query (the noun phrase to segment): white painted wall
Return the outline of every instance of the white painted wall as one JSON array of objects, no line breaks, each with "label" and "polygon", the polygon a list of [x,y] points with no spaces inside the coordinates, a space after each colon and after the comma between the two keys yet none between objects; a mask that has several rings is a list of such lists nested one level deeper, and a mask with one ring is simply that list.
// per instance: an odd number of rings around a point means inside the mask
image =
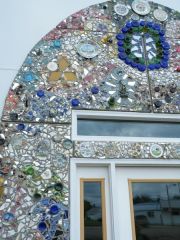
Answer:
[{"label": "white painted wall", "polygon": [[[20,0],[0,0],[0,33],[1,31],[0,40],[0,115],[1,117],[2,110],[7,92],[16,74],[27,54],[31,49],[40,39],[43,36],[59,23],[62,20],[68,16],[79,10],[94,4],[102,2],[102,0],[37,0],[32,0],[28,1]],[[180,11],[180,0],[153,0],[156,2],[170,7]]]}]

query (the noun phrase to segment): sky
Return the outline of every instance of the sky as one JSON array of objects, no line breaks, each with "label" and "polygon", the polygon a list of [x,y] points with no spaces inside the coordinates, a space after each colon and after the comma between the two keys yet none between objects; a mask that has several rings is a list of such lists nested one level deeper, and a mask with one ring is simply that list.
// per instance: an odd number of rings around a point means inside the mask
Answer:
[{"label": "sky", "polygon": [[[1,31],[0,48],[0,117],[4,104],[5,98],[12,82],[17,72],[24,60],[26,56],[31,49],[39,40],[62,20],[77,11],[93,4],[103,2],[99,0],[65,0],[33,0],[29,1],[19,0],[0,0],[0,30]],[[180,0],[155,0],[155,2],[165,5],[180,11]]]}]

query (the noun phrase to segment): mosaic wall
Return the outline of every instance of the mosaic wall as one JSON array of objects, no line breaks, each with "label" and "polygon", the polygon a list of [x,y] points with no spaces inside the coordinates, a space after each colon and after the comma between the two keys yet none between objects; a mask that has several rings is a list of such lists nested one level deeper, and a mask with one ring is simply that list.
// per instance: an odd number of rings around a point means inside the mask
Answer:
[{"label": "mosaic wall", "polygon": [[17,240],[24,239],[51,239],[55,236],[60,236],[56,239],[68,239],[69,224],[68,197],[69,199],[68,184],[69,156],[72,155],[73,145],[70,139],[70,129],[69,125],[26,124],[4,123],[1,125],[0,154],[0,221],[1,239]]},{"label": "mosaic wall", "polygon": [[180,13],[160,5],[142,0],[124,0],[97,4],[72,15],[63,21],[37,43],[27,56],[12,84],[5,103],[0,131],[0,239],[15,240],[69,240],[69,160],[71,156],[83,158],[115,158],[124,159],[128,158],[155,159],[180,159],[180,144],[166,143],[91,142],[72,142],[70,133],[71,123],[71,109],[87,109],[155,113],[180,113],[180,83],[179,79],[180,65]]},{"label": "mosaic wall", "polygon": [[112,159],[167,159],[180,159],[180,143],[151,143],[145,142],[141,143],[141,142],[137,143],[131,142],[116,142],[118,141],[112,142],[93,142],[95,141],[88,142],[83,141],[81,142],[75,142],[75,149],[74,156],[79,158]]}]

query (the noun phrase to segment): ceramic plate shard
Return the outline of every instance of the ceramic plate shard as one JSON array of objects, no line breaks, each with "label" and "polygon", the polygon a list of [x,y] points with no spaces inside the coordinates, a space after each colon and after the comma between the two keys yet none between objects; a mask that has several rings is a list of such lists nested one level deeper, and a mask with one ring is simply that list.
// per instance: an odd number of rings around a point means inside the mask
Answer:
[{"label": "ceramic plate shard", "polygon": [[167,12],[159,8],[157,9],[155,9],[153,13],[154,16],[158,21],[163,22],[167,20],[168,19],[168,15]]},{"label": "ceramic plate shard", "polygon": [[114,10],[118,15],[122,16],[126,16],[129,12],[129,10],[127,6],[123,4],[118,3],[114,6]]},{"label": "ceramic plate shard", "polygon": [[93,41],[87,40],[88,41],[83,41],[78,44],[77,46],[77,50],[78,54],[85,58],[90,59],[94,58],[94,57],[98,56],[101,50],[99,45]]},{"label": "ceramic plate shard", "polygon": [[47,65],[48,70],[52,71],[56,71],[58,68],[58,66],[56,62],[49,62]]},{"label": "ceramic plate shard", "polygon": [[144,0],[134,0],[132,4],[132,8],[134,11],[135,12],[140,15],[146,15],[150,13],[151,9],[151,8],[148,2]]},{"label": "ceramic plate shard", "polygon": [[151,155],[155,158],[159,158],[162,157],[164,151],[163,150],[162,146],[161,146],[158,144],[153,144],[152,146],[151,144],[150,151]]}]

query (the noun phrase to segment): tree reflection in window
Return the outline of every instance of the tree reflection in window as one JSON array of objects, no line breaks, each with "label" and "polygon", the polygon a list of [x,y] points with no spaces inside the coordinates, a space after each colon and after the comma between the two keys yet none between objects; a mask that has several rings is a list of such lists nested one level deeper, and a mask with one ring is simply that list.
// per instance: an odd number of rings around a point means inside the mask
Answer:
[{"label": "tree reflection in window", "polygon": [[133,205],[136,235],[136,240],[180,240],[180,183],[176,182],[132,182]]},{"label": "tree reflection in window", "polygon": [[83,240],[105,240],[103,237],[103,220],[102,203],[103,199],[102,194],[102,182],[100,181],[84,181],[83,184],[83,201],[84,209],[83,207],[84,213],[84,236]]}]

